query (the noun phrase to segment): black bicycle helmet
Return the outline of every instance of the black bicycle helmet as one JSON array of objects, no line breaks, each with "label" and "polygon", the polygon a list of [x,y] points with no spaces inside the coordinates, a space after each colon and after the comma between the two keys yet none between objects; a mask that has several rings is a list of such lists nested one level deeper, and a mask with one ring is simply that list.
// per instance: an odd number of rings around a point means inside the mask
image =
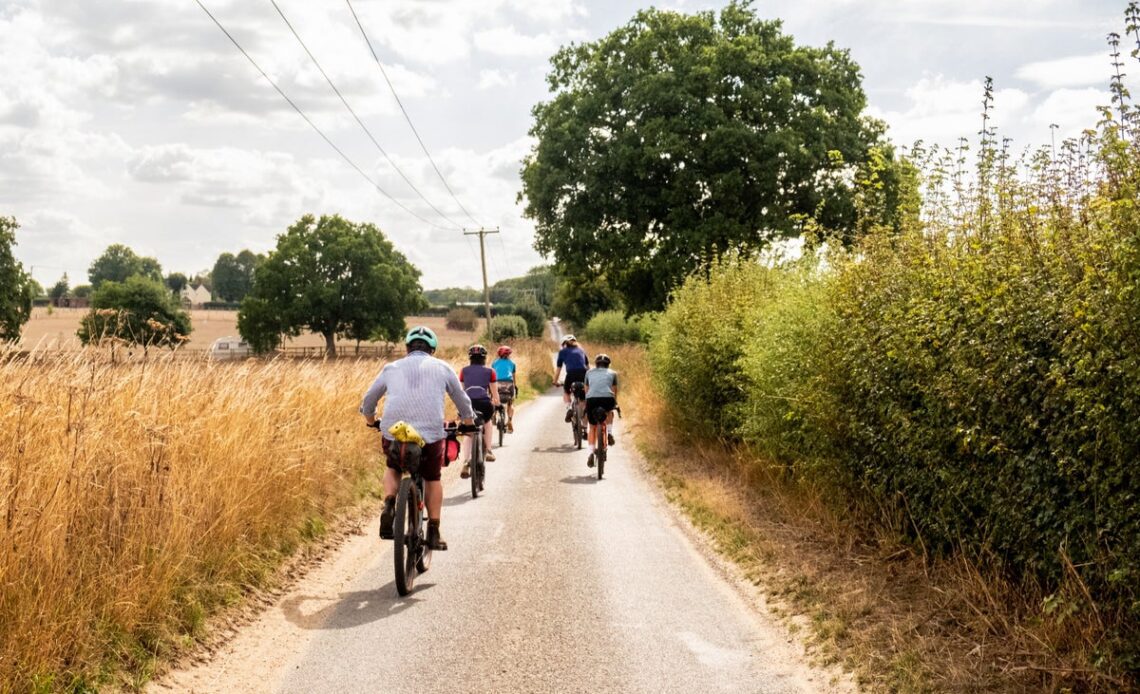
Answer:
[{"label": "black bicycle helmet", "polygon": [[604,354],[598,354],[595,358],[595,362],[596,366],[601,367],[609,367],[611,363],[611,359],[608,355]]}]

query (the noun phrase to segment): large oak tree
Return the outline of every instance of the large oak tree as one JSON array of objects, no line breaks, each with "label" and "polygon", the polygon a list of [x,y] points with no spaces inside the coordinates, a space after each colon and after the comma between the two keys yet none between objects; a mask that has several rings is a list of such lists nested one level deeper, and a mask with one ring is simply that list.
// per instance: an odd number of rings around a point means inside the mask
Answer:
[{"label": "large oak tree", "polygon": [[296,336],[307,330],[324,336],[329,357],[336,355],[335,341],[338,336],[353,340],[384,339],[394,341],[400,338],[404,329],[404,318],[426,307],[419,281],[420,272],[371,224],[349,222],[338,215],[316,218],[307,214],[277,238],[277,246],[256,269],[252,289],[242,302],[238,318],[240,334],[258,351],[268,351],[278,346],[283,335]]},{"label": "large oak tree", "polygon": [[0,342],[15,341],[19,339],[21,328],[30,319],[33,296],[33,281],[24,270],[22,265],[13,255],[12,248],[15,244],[15,231],[19,225],[14,218],[0,216]]},{"label": "large oak tree", "polygon": [[[522,175],[526,215],[536,222],[536,249],[553,258],[562,276],[605,277],[632,311],[662,307],[672,287],[714,257],[727,252],[760,250],[776,240],[800,235],[809,224],[849,240],[857,228],[857,183],[873,156],[888,165],[876,173],[875,186],[893,186],[891,150],[882,141],[882,124],[864,116],[865,99],[859,69],[844,49],[797,46],[776,21],[761,21],[747,2],[733,2],[721,11],[690,14],[649,9],[600,40],[562,48],[552,59],[548,81],[553,97],[533,109],[535,146],[525,160]],[[878,196],[893,205],[892,190]]]},{"label": "large oak tree", "polygon": [[93,261],[88,270],[89,280],[93,288],[97,290],[105,282],[111,281],[121,283],[133,276],[141,276],[162,283],[163,277],[160,264],[154,257],[140,257],[128,246],[121,244],[112,244],[97,258]]}]

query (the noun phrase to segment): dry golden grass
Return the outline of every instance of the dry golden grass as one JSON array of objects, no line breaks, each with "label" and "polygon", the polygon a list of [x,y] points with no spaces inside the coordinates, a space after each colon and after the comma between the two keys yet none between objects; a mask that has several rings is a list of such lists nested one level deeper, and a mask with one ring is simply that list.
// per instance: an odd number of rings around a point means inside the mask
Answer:
[{"label": "dry golden grass", "polygon": [[[112,365],[107,352],[91,350],[53,359],[0,358],[0,662],[0,692],[83,690],[116,680],[130,688],[146,680],[156,661],[200,633],[206,617],[220,606],[238,601],[249,588],[270,581],[282,560],[375,486],[379,469],[376,433],[364,427],[356,412],[361,395],[383,364],[377,361],[255,360],[219,364],[162,357]],[[524,396],[533,394],[525,374],[549,371],[549,346],[533,341],[517,343],[515,357],[524,378]],[[467,362],[465,351],[456,346],[441,352],[456,368]]]},{"label": "dry golden grass", "polygon": [[960,556],[934,560],[869,518],[871,514],[837,504],[827,491],[790,483],[780,469],[745,451],[689,435],[676,427],[668,407],[653,388],[644,349],[612,347],[613,366],[624,374],[621,398],[627,426],[669,496],[755,584],[761,585],[794,629],[804,629],[820,660],[843,663],[868,690],[894,692],[957,692],[1132,691],[1133,683],[1096,674],[1090,664],[1097,633],[1086,614],[1059,621],[1040,619],[1041,596],[981,571]]},{"label": "dry golden grass", "polygon": [[245,587],[263,580],[281,558],[307,536],[319,535],[331,515],[358,496],[377,466],[375,433],[361,426],[354,409],[379,364],[277,361],[228,364],[157,360],[139,364],[113,366],[91,352],[38,364],[15,360],[0,363],[0,516],[4,529],[0,552],[0,691],[57,690],[98,683],[116,665],[145,669],[148,658],[170,646],[177,634],[193,634],[210,608],[238,597]]}]

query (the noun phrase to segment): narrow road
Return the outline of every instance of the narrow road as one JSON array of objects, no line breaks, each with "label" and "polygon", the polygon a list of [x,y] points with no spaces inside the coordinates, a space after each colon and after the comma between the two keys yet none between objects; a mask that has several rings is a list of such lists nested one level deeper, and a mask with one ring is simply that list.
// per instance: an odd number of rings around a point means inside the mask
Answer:
[{"label": "narrow road", "polygon": [[[403,600],[396,595],[390,544],[379,542],[371,525],[366,567],[328,596],[292,595],[276,607],[295,628],[307,632],[302,643],[280,641],[276,648],[297,648],[256,683],[266,691],[297,693],[332,692],[832,692],[828,674],[809,669],[781,629],[765,622],[692,544],[661,497],[637,469],[620,431],[602,482],[586,464],[586,451],[572,448],[559,394],[550,393],[525,407],[516,417],[517,427],[489,467],[486,494],[472,501],[466,480],[453,479],[446,488],[442,527],[451,550],[435,554],[431,570],[418,579],[415,591]],[[232,687],[223,678],[198,676],[162,690],[222,691]],[[323,607],[318,611],[304,607],[307,600]]]}]

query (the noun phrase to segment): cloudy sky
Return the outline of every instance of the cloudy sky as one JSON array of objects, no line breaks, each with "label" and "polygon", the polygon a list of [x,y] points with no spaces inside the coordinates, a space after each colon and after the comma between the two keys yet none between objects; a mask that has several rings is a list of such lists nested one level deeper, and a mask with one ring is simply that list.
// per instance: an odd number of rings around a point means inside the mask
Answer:
[{"label": "cloudy sky", "polygon": [[[479,224],[502,227],[502,234],[488,238],[490,280],[518,275],[541,260],[531,247],[533,231],[517,204],[519,162],[530,146],[527,135],[532,105],[544,99],[547,59],[562,44],[603,36],[648,3],[619,0],[353,0],[353,5],[412,120],[457,199],[448,194],[405,122],[344,0],[275,0],[387,156],[382,154],[326,83],[270,0],[201,0],[248,52],[324,133],[392,199],[386,197],[341,159],[250,65],[194,0],[0,0],[0,215],[18,217],[16,256],[47,286],[67,271],[73,285],[86,281],[86,267],[108,244],[119,242],[159,259],[166,272],[208,270],[221,251],[272,249],[276,235],[305,212],[332,213],[378,224],[423,272],[424,287],[479,285],[477,246],[459,228]],[[1095,105],[1108,102],[1105,34],[1122,30],[1125,0],[756,0],[755,6],[763,17],[780,18],[800,43],[847,46],[862,67],[872,114],[889,122],[892,140],[950,142],[978,131],[982,78],[996,79],[999,129],[1022,145],[1047,144],[1054,123],[1061,138],[1096,123]],[[658,7],[692,11],[723,6],[723,1],[663,0]]]}]

